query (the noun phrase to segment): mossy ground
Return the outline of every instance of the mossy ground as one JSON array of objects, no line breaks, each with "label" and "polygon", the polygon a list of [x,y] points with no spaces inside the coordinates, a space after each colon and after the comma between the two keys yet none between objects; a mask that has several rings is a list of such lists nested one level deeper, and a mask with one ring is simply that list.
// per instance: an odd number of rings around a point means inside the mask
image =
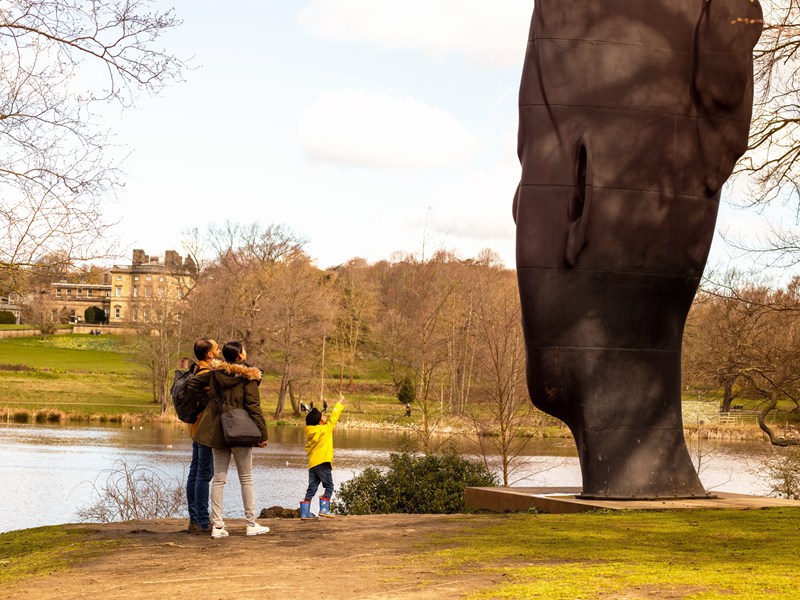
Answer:
[{"label": "mossy ground", "polygon": [[507,582],[502,586],[477,592],[471,598],[517,598],[567,600],[605,598],[681,598],[699,600],[738,598],[800,598],[800,590],[796,584],[796,541],[800,525],[800,509],[768,509],[742,511],[708,510],[689,512],[611,512],[574,515],[523,514],[510,516],[501,522],[440,537],[432,544],[441,548],[430,552],[431,559],[441,561],[443,568],[458,571],[479,569],[501,574]]},{"label": "mossy ground", "polygon": [[103,552],[110,550],[117,543],[113,540],[92,541],[88,539],[90,533],[88,529],[65,526],[51,526],[11,532],[0,534],[0,588],[19,580],[65,570]]}]

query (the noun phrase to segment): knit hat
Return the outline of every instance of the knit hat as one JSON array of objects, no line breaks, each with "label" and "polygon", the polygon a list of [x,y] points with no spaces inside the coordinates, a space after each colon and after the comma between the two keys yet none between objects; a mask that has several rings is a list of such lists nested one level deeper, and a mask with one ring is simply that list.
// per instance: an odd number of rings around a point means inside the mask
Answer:
[{"label": "knit hat", "polygon": [[316,408],[312,408],[310,412],[306,415],[306,426],[314,426],[319,424],[322,417],[322,413]]}]

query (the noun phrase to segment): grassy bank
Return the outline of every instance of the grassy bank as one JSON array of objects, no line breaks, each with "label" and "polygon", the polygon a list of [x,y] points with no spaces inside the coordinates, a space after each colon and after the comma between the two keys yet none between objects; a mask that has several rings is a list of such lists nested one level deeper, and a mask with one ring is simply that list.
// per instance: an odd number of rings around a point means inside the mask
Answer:
[{"label": "grassy bank", "polygon": [[144,369],[134,361],[124,347],[122,339],[111,336],[67,335],[49,337],[46,341],[39,338],[12,338],[0,339],[0,408],[9,420],[22,420],[26,414],[34,421],[36,414],[49,414],[49,420],[62,420],[71,415],[75,418],[89,418],[93,416],[118,417],[125,414],[153,414],[158,412],[143,382],[146,376]]},{"label": "grassy bank", "polygon": [[[146,369],[135,360],[124,338],[111,335],[91,336],[84,333],[50,337],[44,341],[37,337],[0,339],[0,422],[137,422],[159,420],[178,422],[172,414],[160,415],[158,406],[152,402]],[[408,429],[421,423],[420,409],[414,405],[411,418],[404,416],[405,408],[398,400],[385,363],[381,361],[365,361],[351,387],[349,379],[333,372],[329,373],[324,386],[325,398],[334,399],[341,390],[349,399],[341,424],[345,427],[393,429]],[[730,441],[763,439],[755,423],[700,424],[700,418],[687,421],[687,436]],[[281,418],[274,418],[280,378],[273,374],[266,374],[261,387],[262,406],[267,419],[275,424],[302,425],[304,416],[293,414],[288,398]],[[554,419],[538,413],[526,432],[535,437],[570,437],[568,429]],[[469,418],[445,415],[438,424],[439,431],[445,433],[473,431]],[[298,400],[321,407],[319,391],[310,392],[310,383],[298,395]],[[716,401],[693,403],[704,411],[715,411]]]}]

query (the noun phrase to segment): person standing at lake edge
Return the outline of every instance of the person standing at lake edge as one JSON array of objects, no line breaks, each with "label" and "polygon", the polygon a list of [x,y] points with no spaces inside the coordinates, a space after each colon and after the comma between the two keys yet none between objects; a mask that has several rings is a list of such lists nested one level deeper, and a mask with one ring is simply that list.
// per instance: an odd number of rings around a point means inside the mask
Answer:
[{"label": "person standing at lake edge", "polygon": [[310,504],[320,484],[324,486],[324,496],[320,497],[319,517],[335,517],[330,512],[330,502],[334,489],[332,471],[334,453],[333,442],[333,430],[344,407],[343,403],[345,399],[341,393],[330,415],[321,413],[318,409],[314,408],[307,414],[305,431],[306,439],[306,451],[309,458],[309,483],[304,500],[300,502],[301,519],[313,519],[317,517],[311,513]]},{"label": "person standing at lake edge", "polygon": [[208,389],[210,374],[209,362],[220,356],[220,348],[215,340],[203,337],[196,340],[194,344],[194,353],[197,361],[192,367],[194,374],[187,384],[187,393],[196,400],[201,409],[194,424],[190,425],[189,431],[192,438],[192,456],[186,486],[186,494],[189,517],[189,525],[187,531],[191,533],[210,533],[211,529],[209,515],[209,485],[213,475],[213,458],[211,449],[198,443],[194,439],[197,429],[208,401]]},{"label": "person standing at lake edge", "polygon": [[267,428],[260,404],[259,386],[262,378],[261,370],[246,364],[247,352],[239,341],[232,341],[225,344],[222,350],[224,361],[212,360],[209,380],[208,405],[200,422],[195,438],[197,442],[211,448],[213,454],[214,472],[211,491],[211,506],[212,538],[219,539],[229,535],[222,517],[222,501],[231,455],[234,459],[240,483],[248,536],[260,535],[269,532],[269,528],[255,522],[255,499],[252,475],[252,447],[229,447],[225,441],[220,418],[222,413],[233,408],[244,408],[261,431],[261,439],[257,446],[262,448],[267,445]]}]

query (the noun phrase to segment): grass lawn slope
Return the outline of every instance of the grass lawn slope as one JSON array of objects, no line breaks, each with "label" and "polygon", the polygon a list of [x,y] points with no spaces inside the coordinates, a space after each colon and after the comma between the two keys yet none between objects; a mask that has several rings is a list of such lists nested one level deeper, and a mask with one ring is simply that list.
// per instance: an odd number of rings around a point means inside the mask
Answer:
[{"label": "grass lawn slope", "polygon": [[147,372],[125,351],[120,338],[112,336],[68,335],[50,337],[46,340],[32,337],[0,339],[0,407],[8,409],[13,417],[14,411],[50,410],[87,417],[98,412],[108,415],[128,413],[155,413],[158,409],[151,401],[147,386],[142,384]]}]

